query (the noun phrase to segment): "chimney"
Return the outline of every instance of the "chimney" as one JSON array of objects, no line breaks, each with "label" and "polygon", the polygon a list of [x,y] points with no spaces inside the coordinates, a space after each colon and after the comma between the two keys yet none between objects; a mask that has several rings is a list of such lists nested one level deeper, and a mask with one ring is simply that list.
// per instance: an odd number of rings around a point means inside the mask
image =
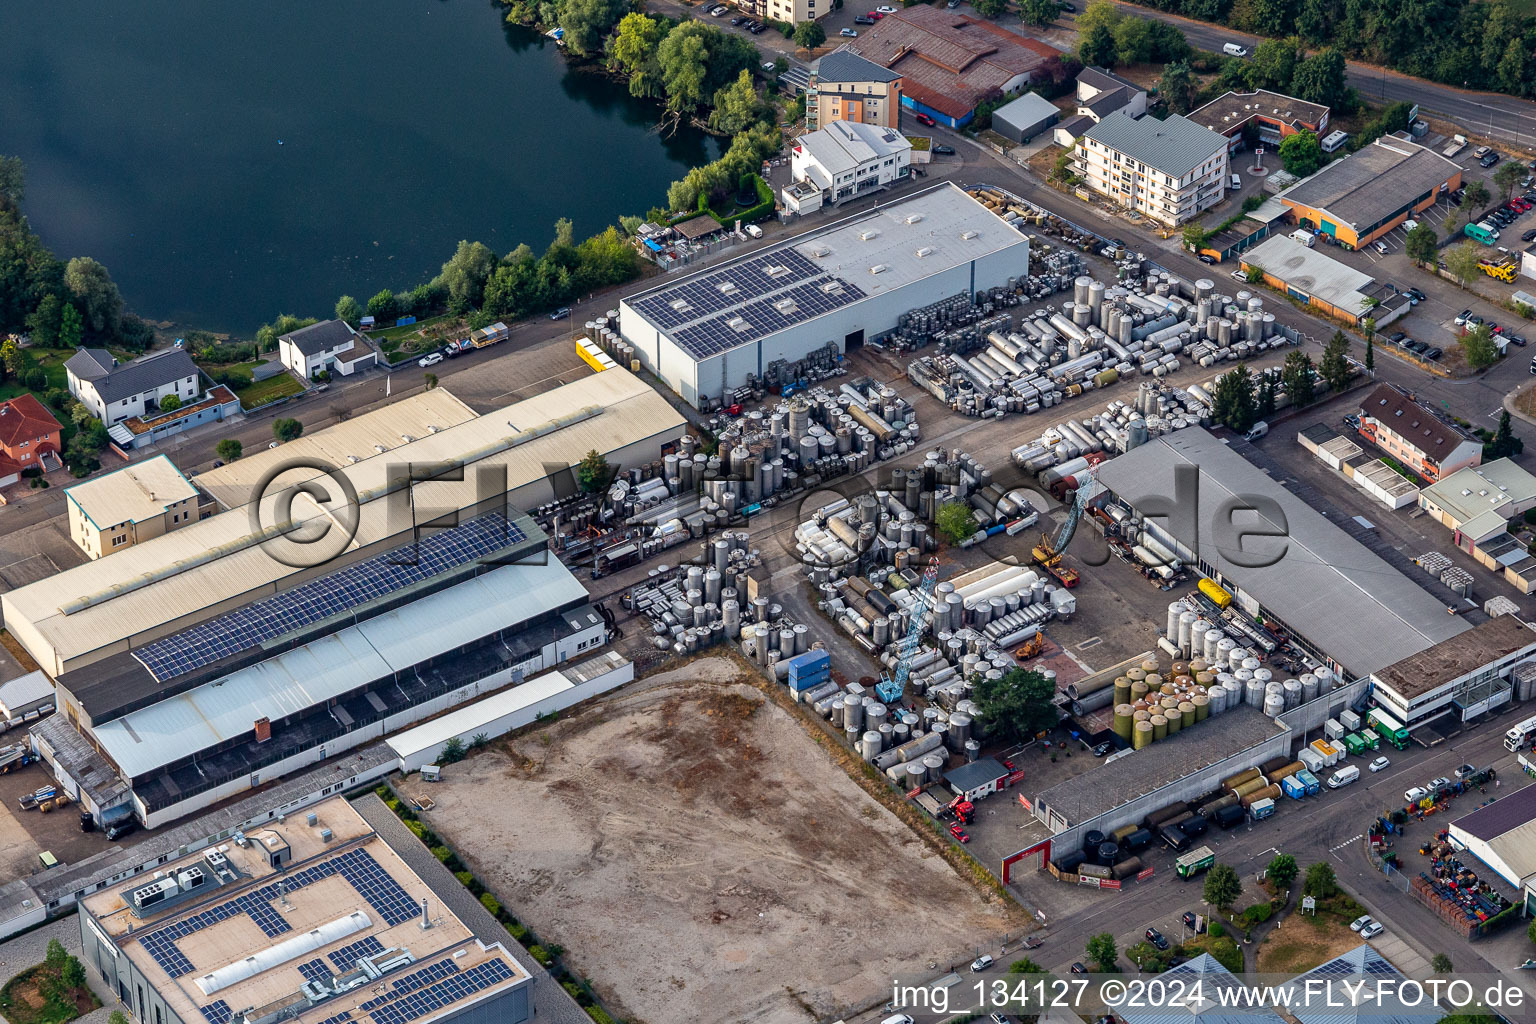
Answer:
[{"label": "chimney", "polygon": [[258,743],[263,743],[267,741],[271,738],[271,726],[269,717],[264,717],[255,721],[254,726],[255,735]]},{"label": "chimney", "polygon": [[428,904],[428,900],[424,898],[421,901],[421,910],[419,924],[420,929],[424,931],[433,927],[429,917]]}]

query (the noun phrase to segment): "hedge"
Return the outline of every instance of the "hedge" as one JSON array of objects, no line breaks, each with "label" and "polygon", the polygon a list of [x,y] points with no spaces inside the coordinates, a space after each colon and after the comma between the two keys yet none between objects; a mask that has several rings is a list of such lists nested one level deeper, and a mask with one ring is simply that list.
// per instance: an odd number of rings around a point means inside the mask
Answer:
[{"label": "hedge", "polygon": [[536,944],[531,946],[527,947],[530,955],[543,966],[548,967],[553,962],[553,958],[549,952],[541,945]]},{"label": "hedge", "polygon": [[595,1004],[585,1007],[586,1012],[596,1024],[616,1024],[613,1018],[609,1015],[601,1008]]},{"label": "hedge", "polygon": [[502,911],[502,907],[494,895],[489,892],[484,892],[479,897],[479,901],[486,910],[494,916],[499,917]]},{"label": "hedge", "polygon": [[[757,205],[734,214],[722,214],[712,209],[707,211],[725,227],[728,222],[740,221],[744,223],[751,223],[771,216],[776,207],[775,199],[770,188],[757,173],[753,173],[751,178],[759,200]],[[701,196],[701,205],[707,197]]]}]

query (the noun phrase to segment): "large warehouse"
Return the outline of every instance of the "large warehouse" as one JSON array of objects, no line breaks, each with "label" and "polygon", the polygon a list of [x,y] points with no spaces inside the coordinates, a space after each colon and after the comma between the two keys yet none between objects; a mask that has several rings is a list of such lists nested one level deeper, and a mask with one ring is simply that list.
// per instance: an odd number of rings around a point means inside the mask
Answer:
[{"label": "large warehouse", "polygon": [[142,873],[96,892],[80,902],[81,960],[96,971],[138,1021],[162,1024],[266,1024],[336,1024],[352,1021],[386,1024],[451,1020],[461,1024],[519,1024],[534,1017],[531,973],[508,951],[503,932],[488,915],[462,919],[344,799],[332,798],[309,811],[162,865],[152,880]]},{"label": "large warehouse", "polygon": [[[3,595],[7,627],[56,681],[60,714],[33,731],[38,747],[63,787],[93,814],[124,804],[148,826],[169,821],[592,650],[606,641],[607,627],[578,580],[547,552],[546,537],[518,508],[549,500],[559,471],[594,448],[616,463],[650,461],[680,432],[680,418],[662,398],[630,374],[616,368],[402,445],[385,458],[361,460],[317,481],[329,491],[354,491],[355,506],[294,497],[292,517],[303,532],[327,524],[345,544],[306,564],[306,546],[274,547],[279,495],[258,506],[259,524],[244,509],[227,512]],[[439,479],[407,488],[403,467],[462,465],[462,480]]]},{"label": "large warehouse", "polygon": [[1028,272],[1027,238],[953,184],[948,182],[802,234],[781,243],[626,298],[620,305],[620,331],[647,367],[690,404],[703,409],[765,372],[775,360],[797,361],[831,344],[841,354],[892,331],[903,313],[949,298],[999,286]]},{"label": "large warehouse", "polygon": [[1449,826],[1449,837],[1453,843],[1479,860],[1510,885],[1521,890],[1536,882],[1536,785],[1528,785],[1514,793],[1505,796],[1451,822]]},{"label": "large warehouse", "polygon": [[[1194,426],[1154,439],[1100,465],[1097,478],[1116,500],[1140,514],[1163,514],[1145,521],[1146,530],[1192,568],[1234,593],[1237,604],[1251,616],[1276,623],[1297,643],[1351,679],[1375,672],[1470,629],[1460,617],[1448,616],[1443,604],[1206,430]],[[1259,532],[1238,542],[1234,529]],[[1250,568],[1237,564],[1233,557],[1258,564]]]}]

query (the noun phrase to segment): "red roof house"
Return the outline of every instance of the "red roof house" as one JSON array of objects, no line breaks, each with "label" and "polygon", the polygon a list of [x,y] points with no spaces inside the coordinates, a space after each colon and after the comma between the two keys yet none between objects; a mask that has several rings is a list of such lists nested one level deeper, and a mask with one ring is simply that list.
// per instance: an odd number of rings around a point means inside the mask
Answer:
[{"label": "red roof house", "polygon": [[62,450],[61,425],[34,395],[26,393],[0,404],[0,487],[16,482],[22,470],[39,465],[42,455],[51,453],[57,456]]}]

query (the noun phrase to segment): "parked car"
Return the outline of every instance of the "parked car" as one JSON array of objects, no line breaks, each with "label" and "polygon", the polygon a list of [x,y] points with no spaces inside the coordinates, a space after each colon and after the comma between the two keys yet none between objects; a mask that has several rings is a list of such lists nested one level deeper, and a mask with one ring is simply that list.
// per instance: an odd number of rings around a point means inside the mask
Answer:
[{"label": "parked car", "polygon": [[1443,356],[1443,351],[1441,348],[1432,346],[1423,354],[1428,360],[1437,361]]},{"label": "parked car", "polygon": [[854,23],[858,25],[863,25],[867,26],[875,24],[875,19],[866,15],[859,15],[854,18]]},{"label": "parked car", "polygon": [[548,318],[554,321],[562,320],[570,317],[572,310],[568,307],[560,307],[551,313]]},{"label": "parked car", "polygon": [[1426,299],[1426,295],[1419,289],[1415,287],[1408,289],[1406,293],[1415,301],[1423,301]]},{"label": "parked car", "polygon": [[1115,749],[1115,744],[1111,741],[1106,740],[1101,742],[1093,747],[1091,751],[1094,757],[1105,757]]},{"label": "parked car", "polygon": [[743,25],[748,20],[742,16],[736,16],[731,19],[729,23],[734,27]]},{"label": "parked car", "polygon": [[956,151],[953,147],[946,145],[934,145],[931,151],[935,155],[955,155]]},{"label": "parked car", "polygon": [[875,9],[881,14],[896,14],[897,10],[895,7],[887,5],[881,5]]},{"label": "parked car", "polygon": [[913,115],[917,121],[922,124],[929,127],[936,127],[936,122],[931,116],[921,112],[918,112]]},{"label": "parked car", "polygon": [[960,0],[947,0],[946,7],[951,10],[955,9],[959,6]]},{"label": "parked car", "polygon": [[1504,336],[1509,343],[1518,347],[1525,347],[1526,343],[1526,339],[1522,335],[1510,333],[1506,333]]},{"label": "parked car", "polygon": [[1379,922],[1372,920],[1369,924],[1362,928],[1360,932],[1362,938],[1368,939],[1373,938],[1381,934],[1385,929]]},{"label": "parked car", "polygon": [[1390,334],[1388,340],[1394,344],[1400,343],[1402,341],[1407,337],[1405,332],[1399,331]]},{"label": "parked car", "polygon": [[1421,787],[1413,787],[1405,792],[1404,797],[1406,803],[1414,803],[1423,799],[1429,795],[1428,791]]},{"label": "parked car", "polygon": [[1483,145],[1478,147],[1474,150],[1473,157],[1476,159],[1480,159],[1492,152],[1491,147]]},{"label": "parked car", "polygon": [[728,13],[728,8],[723,5],[717,5],[709,11],[710,15],[716,17],[721,17]]},{"label": "parked car", "polygon": [[994,962],[994,958],[990,955],[984,954],[970,963],[970,970],[973,972],[980,972],[991,966]]},{"label": "parked car", "polygon": [[1437,777],[1430,782],[1427,788],[1433,791],[1450,787],[1452,781],[1447,777]]},{"label": "parked car", "polygon": [[877,21],[881,19],[885,16],[882,12],[876,11],[869,11],[866,16]]},{"label": "parked car", "polygon": [[1472,775],[1477,771],[1472,764],[1463,764],[1455,770],[1455,777],[1459,780],[1463,780]]},{"label": "parked car", "polygon": [[858,34],[857,30],[845,27],[840,30],[840,37],[856,38]]},{"label": "parked car", "polygon": [[914,1020],[910,1015],[899,1013],[890,1016],[882,1020],[879,1024],[914,1024]]},{"label": "parked car", "polygon": [[1156,928],[1148,928],[1145,933],[1146,939],[1155,947],[1160,950],[1166,950],[1170,947],[1167,940]]},{"label": "parked car", "polygon": [[1416,340],[1410,340],[1407,345],[1409,349],[1418,354],[1425,355],[1430,347],[1427,342]]},{"label": "parked car", "polygon": [[950,826],[949,833],[957,840],[962,843],[969,843],[970,837],[959,823]]},{"label": "parked car", "polygon": [[1241,270],[1234,270],[1229,274],[1235,281],[1246,282],[1247,280],[1247,276],[1245,272]]},{"label": "parked car", "polygon": [[1379,756],[1370,763],[1369,770],[1373,773],[1379,772],[1390,766],[1390,760],[1385,756]]},{"label": "parked car", "polygon": [[1472,310],[1466,309],[1459,313],[1454,320],[1455,325],[1462,326],[1466,324],[1473,314]]},{"label": "parked car", "polygon": [[1214,266],[1216,264],[1216,260],[1208,254],[1202,253],[1197,256],[1198,260],[1203,263]]},{"label": "parked car", "polygon": [[1071,965],[1070,972],[1076,974],[1085,974],[1089,973],[1085,965],[1080,962],[1075,962]]},{"label": "parked car", "polygon": [[424,368],[430,367],[442,362],[444,358],[441,352],[432,352],[418,361],[418,366]]},{"label": "parked car", "polygon": [[753,35],[760,34],[765,30],[766,26],[761,23],[754,23],[752,27],[749,30]]},{"label": "parked car", "polygon": [[1388,247],[1384,241],[1379,239],[1372,243],[1374,249],[1381,255],[1386,255],[1389,251]]},{"label": "parked car", "polygon": [[1373,919],[1368,915],[1362,915],[1350,924],[1351,931],[1359,932],[1365,927],[1372,923]]},{"label": "parked car", "polygon": [[1192,911],[1185,911],[1182,916],[1182,921],[1184,925],[1192,930],[1196,929],[1198,922],[1198,915]]},{"label": "parked car", "polygon": [[1489,152],[1479,160],[1480,166],[1487,168],[1491,167],[1499,161],[1501,155],[1496,152]]},{"label": "parked car", "polygon": [[1529,242],[1536,238],[1536,229],[1532,229],[1524,232],[1521,237],[1521,240],[1525,242]]},{"label": "parked car", "polygon": [[772,62],[765,62],[767,61],[761,63],[760,68],[766,73],[773,73],[777,66]]}]

